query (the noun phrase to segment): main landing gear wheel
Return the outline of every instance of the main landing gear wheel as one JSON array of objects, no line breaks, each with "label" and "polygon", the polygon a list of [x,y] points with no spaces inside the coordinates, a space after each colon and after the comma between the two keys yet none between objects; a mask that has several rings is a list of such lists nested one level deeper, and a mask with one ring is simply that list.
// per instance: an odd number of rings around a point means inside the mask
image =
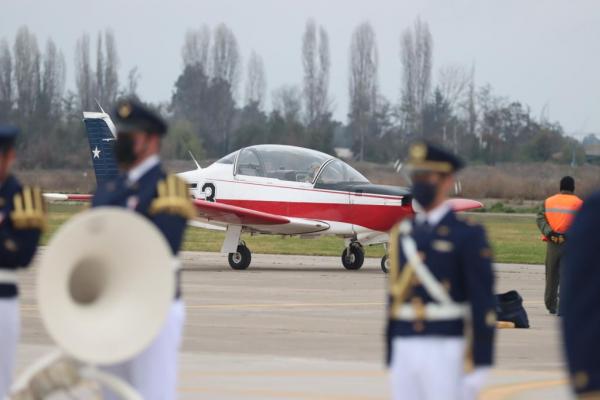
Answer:
[{"label": "main landing gear wheel", "polygon": [[341,257],[343,266],[348,270],[357,270],[361,268],[363,264],[364,260],[364,251],[360,244],[352,244],[347,248],[345,248],[343,252]]},{"label": "main landing gear wheel", "polygon": [[233,253],[229,253],[228,258],[229,264],[232,269],[239,270],[244,270],[248,268],[251,262],[251,253],[246,245],[240,244],[237,248],[237,252]]},{"label": "main landing gear wheel", "polygon": [[389,271],[390,265],[390,261],[388,256],[387,254],[383,256],[381,260],[381,268],[383,272],[387,274]]}]

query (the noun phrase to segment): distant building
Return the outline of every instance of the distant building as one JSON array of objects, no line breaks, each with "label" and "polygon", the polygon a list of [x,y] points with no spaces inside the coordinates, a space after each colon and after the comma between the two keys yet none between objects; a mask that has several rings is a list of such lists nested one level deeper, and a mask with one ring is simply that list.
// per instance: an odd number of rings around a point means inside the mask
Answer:
[{"label": "distant building", "polygon": [[587,162],[596,164],[600,164],[600,139],[594,134],[589,134],[583,139],[582,143],[584,148],[586,160]]}]

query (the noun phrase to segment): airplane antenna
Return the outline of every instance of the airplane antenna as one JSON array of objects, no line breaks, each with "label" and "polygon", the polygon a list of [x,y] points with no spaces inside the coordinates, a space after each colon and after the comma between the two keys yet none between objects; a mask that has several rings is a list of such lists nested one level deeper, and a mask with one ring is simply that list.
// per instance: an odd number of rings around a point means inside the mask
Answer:
[{"label": "airplane antenna", "polygon": [[407,174],[403,164],[399,158],[394,164],[395,171],[401,175],[409,184],[410,185],[412,185],[412,181],[409,175]]},{"label": "airplane antenna", "polygon": [[198,170],[202,169],[192,152],[191,150],[188,150],[188,152],[194,162]]},{"label": "airplane antenna", "polygon": [[106,114],[106,112],[105,112],[100,104],[100,103],[96,98],[95,101],[97,105],[101,111],[102,113]]}]

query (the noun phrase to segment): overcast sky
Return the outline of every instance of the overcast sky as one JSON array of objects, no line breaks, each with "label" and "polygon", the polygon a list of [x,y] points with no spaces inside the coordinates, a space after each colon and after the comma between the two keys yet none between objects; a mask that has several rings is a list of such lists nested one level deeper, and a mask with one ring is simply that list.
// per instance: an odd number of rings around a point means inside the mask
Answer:
[{"label": "overcast sky", "polygon": [[174,82],[181,71],[181,48],[186,30],[206,23],[213,27],[224,21],[236,34],[245,62],[252,48],[264,58],[269,91],[284,84],[300,84],[302,76],[300,57],[301,38],[306,20],[312,17],[329,32],[332,61],[330,92],[334,100],[336,117],[345,120],[348,100],[348,50],[352,29],[367,19],[373,25],[377,35],[380,59],[379,80],[382,93],[396,103],[399,97],[401,76],[399,53],[399,36],[418,17],[428,22],[434,41],[434,81],[440,67],[452,64],[475,65],[477,85],[491,83],[495,92],[529,104],[537,117],[545,105],[551,119],[560,121],[569,133],[600,132],[600,1],[510,0],[487,1],[483,0],[237,0],[104,0],[100,1],[62,0],[1,0],[0,35],[12,41],[18,28],[26,24],[43,43],[50,35],[64,51],[68,67],[68,88],[74,88],[73,56],[75,41],[84,31],[95,35],[98,30],[111,28],[116,34],[122,83],[131,67],[138,66],[141,73],[139,92],[144,101],[164,101],[170,99]]}]

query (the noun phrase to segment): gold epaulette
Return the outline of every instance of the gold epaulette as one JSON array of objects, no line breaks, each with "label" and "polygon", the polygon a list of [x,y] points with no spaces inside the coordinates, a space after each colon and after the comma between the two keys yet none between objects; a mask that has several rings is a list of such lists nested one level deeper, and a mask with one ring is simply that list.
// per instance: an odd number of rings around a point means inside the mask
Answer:
[{"label": "gold epaulette", "polygon": [[43,231],[46,227],[46,209],[44,200],[42,194],[41,189],[37,187],[29,187],[25,186],[19,193],[15,194],[13,199],[14,205],[14,211],[12,211],[10,216],[15,229],[23,230],[24,229],[35,229]]},{"label": "gold epaulette", "polygon": [[195,216],[195,210],[188,193],[188,189],[186,183],[181,179],[174,175],[169,175],[165,180],[161,180],[157,185],[158,197],[152,202],[149,210],[150,214],[167,213],[182,216],[183,218],[190,219]]}]

